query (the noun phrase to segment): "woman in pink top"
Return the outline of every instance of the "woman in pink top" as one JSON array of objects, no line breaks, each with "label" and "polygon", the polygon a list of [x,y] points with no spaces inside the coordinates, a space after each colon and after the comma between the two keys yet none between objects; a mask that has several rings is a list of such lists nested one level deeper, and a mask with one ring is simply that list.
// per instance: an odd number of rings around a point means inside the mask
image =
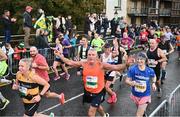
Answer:
[{"label": "woman in pink top", "polygon": [[128,55],[130,50],[134,44],[134,40],[129,37],[128,36],[127,32],[124,32],[123,34],[123,38],[121,40],[121,45],[126,51]]}]

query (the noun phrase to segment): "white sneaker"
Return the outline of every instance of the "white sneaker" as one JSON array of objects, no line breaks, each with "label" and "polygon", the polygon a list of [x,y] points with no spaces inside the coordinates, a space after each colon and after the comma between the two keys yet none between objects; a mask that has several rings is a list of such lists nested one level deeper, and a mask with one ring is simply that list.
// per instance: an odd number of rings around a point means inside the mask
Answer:
[{"label": "white sneaker", "polygon": [[54,113],[51,112],[49,116],[50,117],[54,117],[55,116]]},{"label": "white sneaker", "polygon": [[109,117],[109,113],[104,113],[106,114],[102,117]]},{"label": "white sneaker", "polygon": [[10,101],[6,99],[3,103],[2,101],[2,104],[0,108],[0,110],[3,110],[10,102]]}]

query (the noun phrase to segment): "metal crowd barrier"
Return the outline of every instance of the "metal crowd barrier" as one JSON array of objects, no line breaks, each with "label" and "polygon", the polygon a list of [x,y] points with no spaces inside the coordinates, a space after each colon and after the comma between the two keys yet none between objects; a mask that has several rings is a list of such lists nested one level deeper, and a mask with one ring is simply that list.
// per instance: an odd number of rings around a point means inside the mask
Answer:
[{"label": "metal crowd barrier", "polygon": [[[11,60],[12,58],[12,63],[9,65],[11,69],[10,71],[12,75],[16,75],[16,74],[18,70],[18,66],[20,59],[25,58],[30,58],[30,53],[28,49],[26,52],[15,53],[13,54]],[[53,65],[54,57],[54,51],[53,50],[49,48],[44,48],[46,49],[38,49],[39,53],[45,57],[49,66],[52,66]],[[17,56],[20,58],[17,59],[13,56]]]},{"label": "metal crowd barrier", "polygon": [[[12,75],[16,75],[16,74],[18,70],[18,68],[19,60],[23,58],[30,58],[30,54],[29,50],[26,50],[26,52],[15,53],[10,56],[9,55],[8,64],[8,70],[7,74],[4,75],[4,77],[6,77],[11,74]],[[52,67],[54,60],[55,55],[54,57],[54,51],[52,49],[48,48],[43,48],[45,49],[38,49],[39,53],[43,55],[46,59],[49,66]],[[114,37],[108,37],[103,40],[105,41],[112,44],[112,41]],[[18,58],[14,57],[16,56],[20,56]],[[76,46],[76,51],[78,47],[79,46]],[[76,54],[75,56],[77,56]],[[76,53],[77,55],[77,52]]]},{"label": "metal crowd barrier", "polygon": [[149,115],[149,117],[160,116],[168,116],[168,102],[169,101],[165,100]]},{"label": "metal crowd barrier", "polygon": [[168,98],[169,99],[164,100],[149,116],[149,117],[160,116],[180,116],[180,85],[178,85],[172,92]]},{"label": "metal crowd barrier", "polygon": [[169,108],[169,115],[172,116],[180,116],[180,84],[177,88],[176,86],[176,90],[175,88],[174,90],[170,95],[168,100]]}]

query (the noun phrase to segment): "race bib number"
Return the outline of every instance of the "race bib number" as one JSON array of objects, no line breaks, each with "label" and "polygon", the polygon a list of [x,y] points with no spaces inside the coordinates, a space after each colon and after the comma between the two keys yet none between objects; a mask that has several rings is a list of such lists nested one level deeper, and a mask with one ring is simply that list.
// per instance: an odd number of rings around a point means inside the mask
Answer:
[{"label": "race bib number", "polygon": [[138,85],[136,86],[135,87],[135,91],[138,92],[142,93],[146,91],[146,86],[147,88],[146,81],[138,81]]},{"label": "race bib number", "polygon": [[21,96],[26,96],[27,94],[27,88],[21,86],[20,85],[19,90],[21,94]]},{"label": "race bib number", "polygon": [[97,88],[97,84],[98,78],[95,76],[87,76],[86,79],[86,87],[88,88],[92,88],[93,89]]},{"label": "race bib number", "polygon": [[149,65],[148,63],[149,67],[156,67],[155,60],[156,59],[149,59]]}]

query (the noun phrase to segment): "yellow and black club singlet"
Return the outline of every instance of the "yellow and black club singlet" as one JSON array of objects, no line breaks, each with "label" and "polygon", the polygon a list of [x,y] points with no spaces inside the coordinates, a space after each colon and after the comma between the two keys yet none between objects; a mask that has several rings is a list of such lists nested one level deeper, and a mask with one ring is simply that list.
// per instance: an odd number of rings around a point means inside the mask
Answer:
[{"label": "yellow and black club singlet", "polygon": [[17,81],[18,79],[19,85],[19,91],[20,95],[23,100],[24,103],[34,103],[32,100],[33,97],[39,94],[39,85],[36,83],[31,79],[35,74],[34,72],[29,72],[28,78],[25,78],[19,71],[16,76]]}]

